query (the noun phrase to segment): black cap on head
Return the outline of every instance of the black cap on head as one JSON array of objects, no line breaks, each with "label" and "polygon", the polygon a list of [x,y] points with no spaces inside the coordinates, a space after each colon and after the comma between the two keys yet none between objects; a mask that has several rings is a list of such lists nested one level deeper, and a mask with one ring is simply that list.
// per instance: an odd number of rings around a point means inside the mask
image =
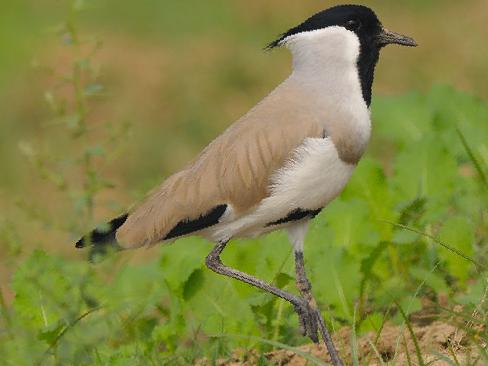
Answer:
[{"label": "black cap on head", "polygon": [[287,37],[304,32],[321,29],[332,26],[340,26],[355,33],[360,40],[362,45],[367,44],[380,48],[388,44],[393,43],[409,46],[416,46],[415,40],[392,32],[385,31],[381,23],[373,10],[365,6],[359,5],[339,5],[322,11],[310,17],[306,21],[282,34],[279,38],[269,44],[266,49],[271,49],[279,46]]},{"label": "black cap on head", "polygon": [[356,33],[361,38],[369,36],[372,37],[380,32],[382,28],[381,24],[373,10],[365,6],[357,5],[339,5],[320,12],[310,17],[306,21],[282,34],[278,39],[270,43],[267,48],[270,49],[281,45],[282,41],[288,37],[299,33],[321,29],[332,26],[341,26]]}]

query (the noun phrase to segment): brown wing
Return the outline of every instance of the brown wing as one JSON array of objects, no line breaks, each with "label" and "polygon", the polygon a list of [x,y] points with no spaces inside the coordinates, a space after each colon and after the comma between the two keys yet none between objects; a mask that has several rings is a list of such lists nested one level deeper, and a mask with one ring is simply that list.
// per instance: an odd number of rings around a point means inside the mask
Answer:
[{"label": "brown wing", "polygon": [[117,241],[124,247],[137,247],[176,237],[179,233],[188,234],[193,230],[190,224],[197,223],[193,231],[201,230],[204,223],[208,225],[215,224],[227,205],[231,205],[237,214],[246,212],[254,207],[268,195],[269,181],[272,174],[284,164],[295,148],[301,144],[306,137],[321,137],[323,131],[303,96],[294,86],[284,83],[246,115],[231,126],[221,135],[208,145],[198,157],[184,169],[168,178],[139,205],[130,213],[126,221],[116,233]]}]

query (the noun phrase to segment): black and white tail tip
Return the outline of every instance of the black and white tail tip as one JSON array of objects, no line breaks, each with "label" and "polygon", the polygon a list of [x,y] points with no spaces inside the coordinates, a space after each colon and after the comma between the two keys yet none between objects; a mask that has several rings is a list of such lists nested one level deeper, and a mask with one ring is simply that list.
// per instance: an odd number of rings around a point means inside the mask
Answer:
[{"label": "black and white tail tip", "polygon": [[116,245],[116,241],[115,234],[118,228],[124,224],[129,214],[124,214],[97,228],[92,231],[78,240],[75,244],[76,248],[83,248],[89,246],[95,246]]}]

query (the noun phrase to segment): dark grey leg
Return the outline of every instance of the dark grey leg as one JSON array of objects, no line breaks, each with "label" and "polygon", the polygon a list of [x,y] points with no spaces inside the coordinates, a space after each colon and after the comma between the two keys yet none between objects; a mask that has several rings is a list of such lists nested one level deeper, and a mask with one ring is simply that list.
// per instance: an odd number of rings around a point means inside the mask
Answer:
[{"label": "dark grey leg", "polygon": [[[336,350],[331,337],[325,325],[325,323],[315,300],[311,292],[311,284],[306,275],[304,264],[304,257],[302,251],[295,251],[295,259],[296,281],[297,286],[302,296],[309,304],[310,308],[314,310],[314,317],[312,323],[313,323],[312,327],[315,332],[315,337],[317,337],[317,327],[320,327],[320,332],[323,338],[334,366],[342,366],[343,364]],[[318,338],[316,342],[314,339],[314,342],[318,343]]]},{"label": "dark grey leg", "polygon": [[310,307],[309,302],[303,299],[286,292],[252,276],[224,265],[219,257],[227,244],[227,242],[223,242],[217,244],[206,258],[206,263],[207,267],[217,273],[234,278],[273,294],[291,303],[294,307],[299,317],[301,326],[304,334],[310,337],[314,342],[318,342],[317,333],[317,327],[316,310]]},{"label": "dark grey leg", "polygon": [[295,251],[295,261],[296,281],[296,285],[302,296],[308,302],[313,305],[314,308],[318,308],[316,302],[311,292],[311,284],[306,275],[304,264],[304,257],[303,252],[299,251]]}]

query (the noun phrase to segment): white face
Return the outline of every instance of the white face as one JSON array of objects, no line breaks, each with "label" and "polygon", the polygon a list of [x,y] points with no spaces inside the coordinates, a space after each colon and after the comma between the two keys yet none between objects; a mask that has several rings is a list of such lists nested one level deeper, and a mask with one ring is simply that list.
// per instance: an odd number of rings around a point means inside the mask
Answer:
[{"label": "white face", "polygon": [[293,57],[293,71],[291,78],[307,89],[310,98],[316,100],[320,107],[330,111],[352,107],[354,114],[361,114],[359,119],[369,120],[369,114],[367,110],[367,104],[364,99],[358,67],[358,60],[360,56],[361,43],[357,35],[341,26],[330,26],[322,29],[297,33],[285,38],[281,44],[291,50]]},{"label": "white face", "polygon": [[294,68],[309,67],[347,67],[356,66],[360,52],[360,43],[359,39],[355,33],[339,26],[331,26],[321,29],[297,33],[286,38],[281,42],[292,52],[294,60]]}]

